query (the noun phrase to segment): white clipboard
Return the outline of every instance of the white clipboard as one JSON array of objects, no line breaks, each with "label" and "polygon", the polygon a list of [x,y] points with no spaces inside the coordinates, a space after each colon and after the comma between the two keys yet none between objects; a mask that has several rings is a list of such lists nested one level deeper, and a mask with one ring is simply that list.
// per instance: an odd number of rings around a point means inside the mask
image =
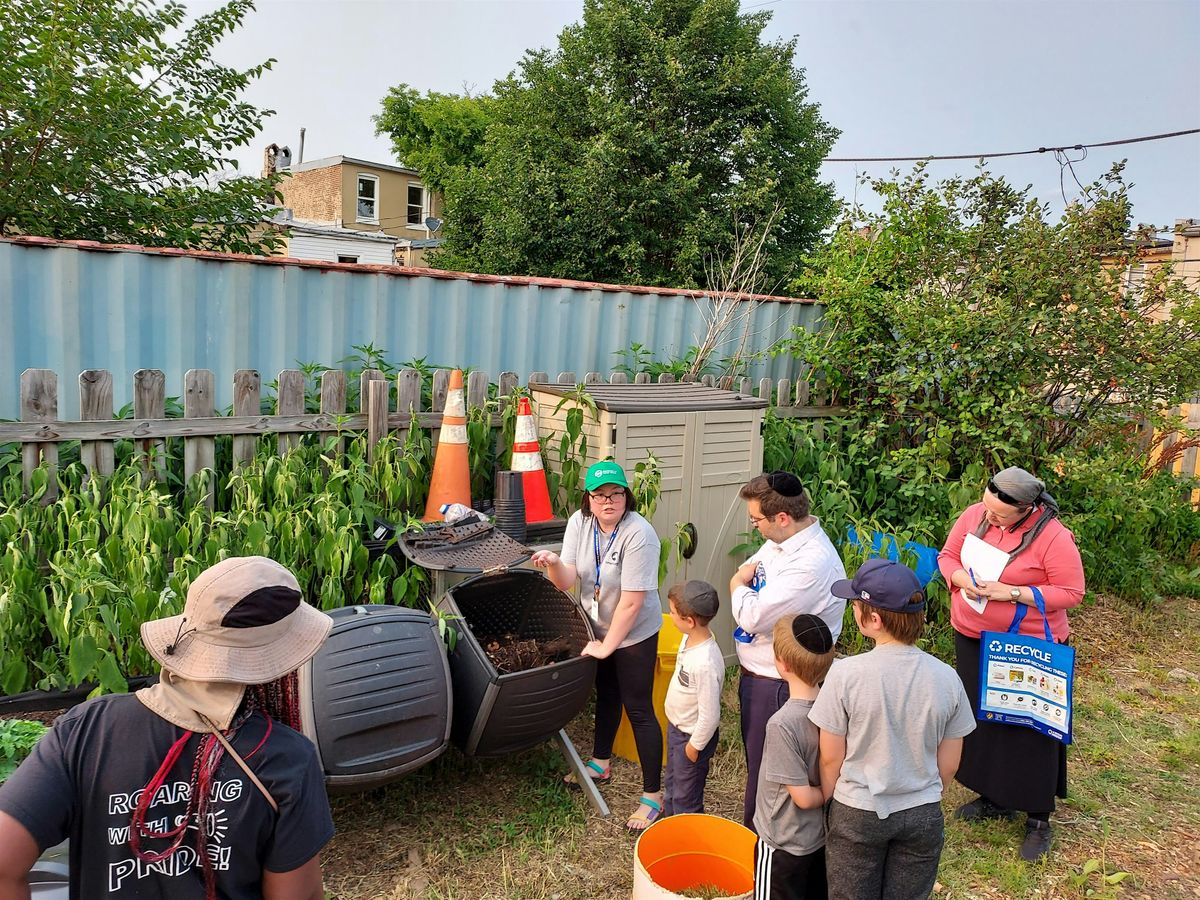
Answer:
[{"label": "white clipboard", "polygon": [[[967,533],[960,554],[961,566],[972,574],[976,581],[987,582],[998,581],[1010,558],[1009,554],[992,545],[988,544],[972,533]],[[978,613],[982,614],[988,602],[986,598],[972,600],[963,593],[963,600]]]}]

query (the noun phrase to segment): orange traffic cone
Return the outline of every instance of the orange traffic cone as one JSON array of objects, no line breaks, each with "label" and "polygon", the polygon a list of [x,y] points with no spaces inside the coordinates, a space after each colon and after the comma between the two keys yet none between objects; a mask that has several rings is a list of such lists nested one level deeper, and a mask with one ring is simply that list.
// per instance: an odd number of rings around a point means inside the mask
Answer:
[{"label": "orange traffic cone", "polygon": [[527,523],[541,522],[553,518],[546,477],[540,452],[540,447],[529,398],[523,396],[519,400],[518,415],[516,421],[511,465],[510,470],[522,472],[523,488]]},{"label": "orange traffic cone", "polygon": [[451,373],[432,475],[424,521],[442,520],[440,509],[443,504],[458,503],[471,507],[470,480],[466,418],[462,371],[455,368]]}]

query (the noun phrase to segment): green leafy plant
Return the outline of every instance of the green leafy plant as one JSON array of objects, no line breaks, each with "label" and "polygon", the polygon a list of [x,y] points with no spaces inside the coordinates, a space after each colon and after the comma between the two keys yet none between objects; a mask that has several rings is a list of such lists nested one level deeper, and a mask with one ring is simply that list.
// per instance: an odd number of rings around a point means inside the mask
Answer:
[{"label": "green leafy plant", "polygon": [[1102,860],[1092,856],[1069,875],[1070,882],[1083,896],[1107,900],[1118,897],[1123,889],[1123,882],[1130,877],[1130,873],[1106,866]]},{"label": "green leafy plant", "polygon": [[49,730],[47,726],[35,721],[11,719],[9,720],[0,720],[0,783],[6,780],[16,769],[19,764],[32,750],[43,734]]},{"label": "green leafy plant", "polygon": [[558,413],[568,406],[564,419],[564,430],[554,448],[558,461],[557,469],[546,465],[547,484],[555,514],[565,518],[570,515],[577,500],[575,493],[581,484],[588,451],[587,435],[584,430],[585,415],[590,415],[591,421],[598,421],[599,417],[595,401],[587,392],[585,384],[580,383],[558,401],[553,412]]}]

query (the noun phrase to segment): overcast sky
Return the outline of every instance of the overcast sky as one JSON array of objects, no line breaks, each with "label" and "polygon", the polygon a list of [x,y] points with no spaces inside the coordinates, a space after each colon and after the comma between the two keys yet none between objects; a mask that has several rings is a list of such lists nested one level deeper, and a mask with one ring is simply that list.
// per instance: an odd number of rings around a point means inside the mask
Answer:
[{"label": "overcast sky", "polygon": [[[1200,127],[1200,3],[1195,0],[1088,0],[1084,2],[987,0],[743,0],[743,9],[771,12],[767,39],[797,38],[795,63],[805,70],[811,98],[842,134],[830,155],[842,157],[978,154],[1115,140]],[[242,28],[220,45],[219,59],[243,67],[273,56],[278,62],[247,94],[252,103],[275,110],[257,144],[236,154],[242,168],[258,172],[264,145],[273,141],[297,151],[299,128],[306,127],[305,160],[338,154],[392,162],[388,140],[375,136],[371,119],[389,87],[402,81],[422,90],[482,92],[516,67],[527,48],[553,47],[561,28],[581,18],[582,0],[260,0]],[[1087,185],[1117,160],[1127,157],[1136,221],[1170,226],[1177,218],[1200,218],[1200,134],[1160,141],[1091,150],[1073,171]],[[1050,154],[991,161],[990,168],[1061,210],[1060,166]],[[823,174],[846,199],[854,196],[856,172],[880,175],[909,163],[826,163]],[[973,161],[935,163],[931,171],[938,177],[974,171]],[[196,13],[216,7],[215,1],[187,2]],[[1064,175],[1068,199],[1075,184],[1068,170]]]}]

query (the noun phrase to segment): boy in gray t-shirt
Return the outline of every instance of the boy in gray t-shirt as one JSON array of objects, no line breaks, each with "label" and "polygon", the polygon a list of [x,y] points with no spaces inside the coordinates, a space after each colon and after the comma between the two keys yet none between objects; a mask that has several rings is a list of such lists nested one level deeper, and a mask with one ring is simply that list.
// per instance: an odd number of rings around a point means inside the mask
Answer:
[{"label": "boy in gray t-shirt", "polygon": [[862,897],[920,898],[932,893],[944,840],[944,825],[940,801],[944,786],[954,777],[961,756],[962,738],[976,728],[968,699],[955,670],[914,646],[924,629],[925,595],[913,571],[895,561],[871,559],[851,579],[834,582],[833,593],[853,601],[854,618],[862,634],[876,643],[872,651],[838,661],[832,667],[808,718],[820,728],[820,778],[826,798],[832,797],[827,816],[827,865],[839,873],[829,890],[830,900],[855,900]]},{"label": "boy in gray t-shirt", "polygon": [[755,900],[801,900],[827,897],[823,804],[818,757],[819,729],[807,718],[818,693],[818,686],[830,668],[834,655],[834,640],[828,625],[816,615],[804,614],[779,620],[773,628],[773,647],[776,669],[788,686],[789,700],[767,721],[763,753],[758,776],[754,823],[759,839],[756,849]]}]

